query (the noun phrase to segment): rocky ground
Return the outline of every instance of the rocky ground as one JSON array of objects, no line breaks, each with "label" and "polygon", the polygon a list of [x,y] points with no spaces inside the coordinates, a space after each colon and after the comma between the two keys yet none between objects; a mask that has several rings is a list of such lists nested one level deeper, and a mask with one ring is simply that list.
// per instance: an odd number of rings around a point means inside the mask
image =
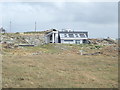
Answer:
[{"label": "rocky ground", "polygon": [[3,47],[1,53],[3,57],[2,62],[2,77],[3,81],[2,86],[5,88],[46,88],[44,87],[51,88],[117,88],[118,86],[118,46],[115,42],[111,44],[106,44],[102,45],[96,44],[83,44],[79,45],[65,44],[47,44],[34,47],[26,47],[6,48]]},{"label": "rocky ground", "polygon": [[[4,44],[3,45],[3,47],[8,48],[14,48],[19,46],[20,45],[30,45],[39,46],[45,44],[45,32],[43,32],[39,33],[41,32],[33,34],[31,33],[26,33],[24,34],[20,33],[22,34],[18,33],[7,33],[1,34],[0,39],[0,43]],[[107,45],[118,44],[118,40],[116,40],[109,38],[107,38],[103,39],[105,38],[100,39],[96,38],[98,39],[88,39],[89,44],[102,45],[100,46]]]},{"label": "rocky ground", "polygon": [[0,37],[0,43],[4,44],[3,45],[3,47],[10,48],[14,48],[22,44],[23,46],[23,44],[26,45],[24,44],[28,45],[32,45],[36,46],[43,45],[45,42],[45,38],[43,33],[41,34],[42,33],[38,34],[24,34],[10,33],[4,33],[6,34],[2,34]]},{"label": "rocky ground", "polygon": [[[117,40],[114,40],[110,38],[102,39],[89,39],[89,44],[73,45],[75,44],[45,44],[44,35],[43,33],[33,34],[18,34],[20,33],[9,34],[5,33],[7,34],[2,34],[0,38],[0,48],[1,61],[2,67],[2,79],[3,82],[1,87],[6,88],[42,88],[46,87],[51,88],[77,88],[75,87],[84,88],[117,88],[118,86],[118,49],[119,51],[118,44]],[[33,45],[35,46],[23,47],[18,45],[22,45],[21,44]]]}]

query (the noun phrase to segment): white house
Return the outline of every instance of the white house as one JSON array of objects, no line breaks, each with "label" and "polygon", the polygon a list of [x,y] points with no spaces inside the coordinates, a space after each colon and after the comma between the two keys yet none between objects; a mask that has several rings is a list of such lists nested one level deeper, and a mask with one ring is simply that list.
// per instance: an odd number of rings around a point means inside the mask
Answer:
[{"label": "white house", "polygon": [[6,31],[2,26],[0,29],[0,33],[5,33]]},{"label": "white house", "polygon": [[59,31],[55,29],[51,29],[53,30],[48,31],[45,36],[46,40],[46,43],[58,43],[73,44],[78,44],[87,43],[88,36],[88,32],[77,31],[73,31],[69,30]]}]

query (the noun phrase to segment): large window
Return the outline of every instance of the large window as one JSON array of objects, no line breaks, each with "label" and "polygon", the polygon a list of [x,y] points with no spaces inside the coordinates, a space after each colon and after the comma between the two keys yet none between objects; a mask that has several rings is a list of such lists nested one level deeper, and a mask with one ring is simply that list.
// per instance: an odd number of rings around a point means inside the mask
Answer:
[{"label": "large window", "polygon": [[64,37],[67,37],[67,34],[64,34]]},{"label": "large window", "polygon": [[74,37],[74,35],[73,34],[69,34],[69,37]]},{"label": "large window", "polygon": [[75,34],[76,37],[79,37],[78,34]]},{"label": "large window", "polygon": [[81,38],[85,38],[85,34],[79,34]]}]

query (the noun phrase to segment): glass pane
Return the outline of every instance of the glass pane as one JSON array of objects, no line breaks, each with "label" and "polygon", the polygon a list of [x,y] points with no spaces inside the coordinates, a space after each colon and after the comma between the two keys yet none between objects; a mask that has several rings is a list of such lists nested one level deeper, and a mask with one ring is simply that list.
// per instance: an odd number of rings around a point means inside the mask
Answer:
[{"label": "glass pane", "polygon": [[69,37],[74,37],[74,35],[73,34],[69,34]]},{"label": "glass pane", "polygon": [[79,33],[80,37],[84,38],[85,36],[85,34],[80,34]]},{"label": "glass pane", "polygon": [[64,37],[67,37],[67,34],[64,34]]},{"label": "glass pane", "polygon": [[79,37],[78,34],[75,34],[76,37]]}]

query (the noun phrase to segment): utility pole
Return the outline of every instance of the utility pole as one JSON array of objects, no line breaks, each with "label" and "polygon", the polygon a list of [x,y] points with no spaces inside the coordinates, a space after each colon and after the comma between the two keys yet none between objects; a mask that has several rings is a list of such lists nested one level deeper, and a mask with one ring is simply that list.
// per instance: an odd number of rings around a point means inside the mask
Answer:
[{"label": "utility pole", "polygon": [[35,22],[35,33],[36,31],[36,20]]},{"label": "utility pole", "polygon": [[10,22],[10,34],[11,32],[11,20]]}]

